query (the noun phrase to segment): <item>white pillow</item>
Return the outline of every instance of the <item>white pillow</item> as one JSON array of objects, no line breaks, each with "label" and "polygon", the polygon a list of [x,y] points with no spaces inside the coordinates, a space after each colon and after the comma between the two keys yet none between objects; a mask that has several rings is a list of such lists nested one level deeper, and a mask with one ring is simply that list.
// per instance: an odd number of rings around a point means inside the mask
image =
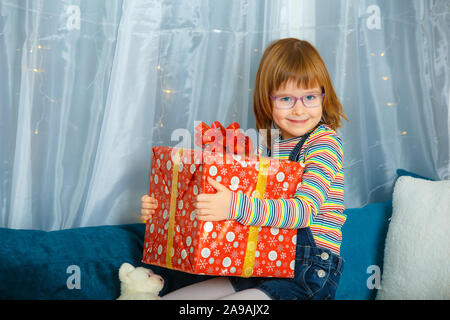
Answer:
[{"label": "white pillow", "polygon": [[393,212],[385,243],[384,262],[381,287],[378,291],[376,299],[450,299],[450,180],[442,181],[429,181],[402,175],[396,182],[393,194]]}]

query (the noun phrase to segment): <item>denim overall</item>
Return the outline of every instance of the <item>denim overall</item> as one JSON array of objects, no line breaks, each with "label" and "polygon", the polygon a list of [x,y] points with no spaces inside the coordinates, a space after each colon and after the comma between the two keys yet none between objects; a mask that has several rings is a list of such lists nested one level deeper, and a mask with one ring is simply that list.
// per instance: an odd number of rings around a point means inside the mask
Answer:
[{"label": "denim overall", "polygon": [[[339,256],[331,252],[329,249],[317,247],[314,240],[311,230],[307,227],[298,229],[297,236],[296,252],[294,278],[277,278],[273,277],[259,278],[255,277],[249,278],[229,277],[234,289],[237,291],[253,288],[259,289],[266,293],[269,297],[275,300],[303,300],[308,299],[317,300],[334,299],[335,294],[343,268],[344,260]],[[289,160],[298,162],[301,149],[309,134],[305,134],[299,142],[291,152]]]}]

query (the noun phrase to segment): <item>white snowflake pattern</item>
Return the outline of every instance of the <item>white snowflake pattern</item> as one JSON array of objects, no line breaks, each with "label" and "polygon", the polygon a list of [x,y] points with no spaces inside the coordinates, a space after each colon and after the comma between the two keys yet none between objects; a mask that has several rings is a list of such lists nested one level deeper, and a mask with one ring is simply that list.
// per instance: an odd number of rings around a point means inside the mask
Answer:
[{"label": "white snowflake pattern", "polygon": [[228,243],[226,244],[225,244],[223,248],[226,253],[230,252],[232,248],[232,245]]},{"label": "white snowflake pattern", "polygon": [[280,255],[281,260],[282,259],[285,259],[286,257],[286,253],[282,252]]},{"label": "white snowflake pattern", "polygon": [[263,250],[265,246],[263,242],[262,242],[258,244],[258,249]]},{"label": "white snowflake pattern", "polygon": [[227,168],[224,167],[220,169],[222,170],[220,171],[221,175],[227,175],[228,171]]},{"label": "white snowflake pattern", "polygon": [[210,247],[211,249],[215,249],[217,247],[217,243],[218,242],[215,241],[211,242]]},{"label": "white snowflake pattern", "polygon": [[237,257],[238,257],[238,252],[237,251],[233,251],[231,255],[231,256],[233,259]]},{"label": "white snowflake pattern", "polygon": [[273,189],[274,194],[280,194],[282,191],[282,187],[280,185],[276,185]]},{"label": "white snowflake pattern", "polygon": [[288,178],[288,180],[292,182],[295,178],[294,177],[293,175],[289,175]]},{"label": "white snowflake pattern", "polygon": [[243,240],[244,236],[245,235],[241,233],[238,235],[238,238],[241,242]]},{"label": "white snowflake pattern", "polygon": [[200,240],[202,241],[206,241],[209,237],[209,234],[206,232],[204,232],[201,236]]},{"label": "white snowflake pattern", "polygon": [[204,269],[207,265],[206,261],[202,259],[201,259],[199,263],[198,264],[200,268],[200,269]]},{"label": "white snowflake pattern", "polygon": [[236,266],[240,266],[241,264],[241,259],[237,258],[239,259],[236,259],[234,263]]},{"label": "white snowflake pattern", "polygon": [[223,275],[224,275],[228,274],[228,270],[226,269],[221,269],[220,273]]},{"label": "white snowflake pattern", "polygon": [[270,240],[268,241],[270,246],[274,246],[277,242],[278,241],[274,238],[270,238],[272,239],[268,239]]},{"label": "white snowflake pattern", "polygon": [[266,266],[267,270],[270,272],[272,272],[274,269],[274,264],[272,263],[268,263]]},{"label": "white snowflake pattern", "polygon": [[215,250],[214,252],[214,256],[216,256],[216,257],[220,255],[220,250]]},{"label": "white snowflake pattern", "polygon": [[232,165],[231,164],[231,169],[232,171],[236,171],[240,169],[241,167],[239,163],[239,162],[234,161]]},{"label": "white snowflake pattern", "polygon": [[260,276],[263,272],[261,269],[257,269],[256,272],[256,274]]}]

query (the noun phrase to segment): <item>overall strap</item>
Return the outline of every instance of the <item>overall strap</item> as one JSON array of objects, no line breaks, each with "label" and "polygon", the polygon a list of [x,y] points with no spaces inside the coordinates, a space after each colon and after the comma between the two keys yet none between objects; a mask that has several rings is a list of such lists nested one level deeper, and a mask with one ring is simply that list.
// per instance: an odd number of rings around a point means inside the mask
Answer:
[{"label": "overall strap", "polygon": [[291,152],[289,156],[289,160],[292,161],[298,162],[300,154],[301,149],[304,143],[307,139],[311,133],[311,132],[306,133],[308,134],[303,135],[299,142],[297,144]]},{"label": "overall strap", "polygon": [[[289,160],[297,162],[299,159],[300,152],[302,147],[304,143],[312,132],[313,131],[306,133],[300,140],[291,152],[289,156]],[[269,149],[267,149],[267,156],[270,157],[271,157],[271,150]]]}]

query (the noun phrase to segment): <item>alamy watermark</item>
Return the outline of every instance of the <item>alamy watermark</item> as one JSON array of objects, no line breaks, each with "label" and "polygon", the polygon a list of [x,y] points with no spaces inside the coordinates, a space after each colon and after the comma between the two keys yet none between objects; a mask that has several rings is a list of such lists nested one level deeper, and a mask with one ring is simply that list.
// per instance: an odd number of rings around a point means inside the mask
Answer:
[{"label": "alamy watermark", "polygon": [[[202,155],[200,162],[207,164],[232,164],[237,160],[241,160],[243,156],[254,156],[258,155],[259,146],[262,145],[262,149],[266,149],[268,129],[257,130],[252,128],[246,130],[240,129],[225,129],[211,128],[202,132],[196,130],[201,122],[196,120],[194,123],[194,138],[190,130],[183,128],[174,129],[171,134],[171,141],[176,143],[170,146],[173,147],[172,156],[172,160],[175,160],[175,155],[179,149],[193,150]],[[280,137],[280,129],[271,129],[270,149],[273,156],[279,153],[279,148],[275,140]],[[194,157],[185,155],[183,159],[183,163],[188,164],[199,163],[199,159]],[[271,168],[276,170],[278,158],[271,158]],[[265,151],[260,155],[265,156]]]},{"label": "alamy watermark", "polygon": [[371,290],[376,289],[378,290],[381,289],[381,270],[379,266],[377,265],[371,265],[367,268],[366,273],[368,274],[372,274],[367,278],[366,283],[367,288]]},{"label": "alamy watermark", "polygon": [[71,275],[67,278],[66,284],[67,288],[71,290],[76,289],[81,289],[81,270],[79,266],[77,265],[71,265],[67,267],[66,272],[66,273]]}]

